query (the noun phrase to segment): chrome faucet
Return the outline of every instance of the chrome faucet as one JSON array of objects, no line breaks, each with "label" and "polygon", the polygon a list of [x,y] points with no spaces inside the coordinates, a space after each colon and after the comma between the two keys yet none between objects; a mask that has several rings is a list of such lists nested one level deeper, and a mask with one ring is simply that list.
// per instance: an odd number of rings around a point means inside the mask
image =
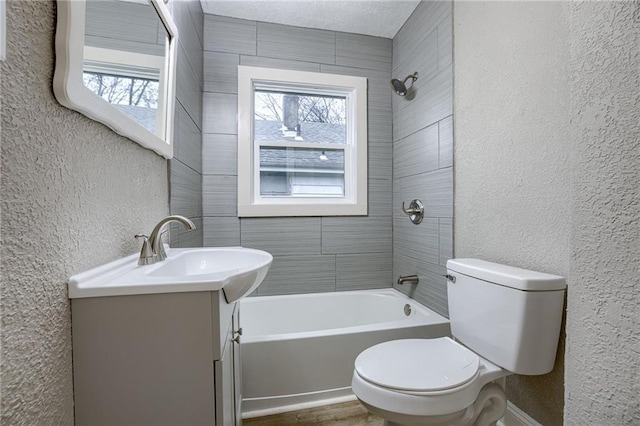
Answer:
[{"label": "chrome faucet", "polygon": [[406,282],[413,284],[417,284],[419,283],[419,279],[418,275],[408,275],[404,276],[400,276],[397,281],[397,284],[400,285],[404,284]]},{"label": "chrome faucet", "polygon": [[[178,222],[183,224],[187,230],[192,230],[196,228],[194,223],[186,217],[178,215],[172,215],[164,218],[155,226],[148,239],[148,245],[146,247],[147,241],[144,241],[140,259],[138,265],[146,265],[165,260],[167,256],[162,243],[163,228],[170,222]],[[150,261],[149,257],[150,253],[152,258]],[[145,236],[136,236],[140,238]],[[149,247],[151,251],[149,254]]]}]

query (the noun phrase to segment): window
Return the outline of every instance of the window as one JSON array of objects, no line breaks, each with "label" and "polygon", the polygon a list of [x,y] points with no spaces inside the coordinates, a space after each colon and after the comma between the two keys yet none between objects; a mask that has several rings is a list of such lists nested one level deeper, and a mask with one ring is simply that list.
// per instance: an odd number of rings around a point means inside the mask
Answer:
[{"label": "window", "polygon": [[153,134],[164,137],[164,119],[162,114],[158,114],[158,109],[164,100],[160,94],[162,89],[161,85],[164,69],[164,56],[155,55],[85,46],[84,50],[83,73],[83,85]]},{"label": "window", "polygon": [[366,79],[361,77],[239,66],[238,73],[238,215],[247,217],[264,216],[304,216],[367,215],[367,148]]},{"label": "window", "polygon": [[127,116],[140,124],[152,133],[156,134],[157,101],[158,97],[159,84],[158,79],[154,80],[131,77],[125,75],[113,74],[109,74],[101,72],[85,72],[83,74],[83,79],[84,85],[92,91],[123,112]]}]

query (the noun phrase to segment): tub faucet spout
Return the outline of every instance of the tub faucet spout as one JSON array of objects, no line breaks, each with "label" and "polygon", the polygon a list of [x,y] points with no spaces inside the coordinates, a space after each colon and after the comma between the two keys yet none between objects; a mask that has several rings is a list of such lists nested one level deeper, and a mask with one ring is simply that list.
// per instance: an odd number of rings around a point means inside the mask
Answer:
[{"label": "tub faucet spout", "polygon": [[177,215],[172,215],[164,218],[156,225],[149,236],[149,240],[155,261],[161,261],[165,260],[167,256],[162,243],[162,229],[171,222],[178,222],[183,224],[187,230],[192,230],[196,228],[195,224],[189,219],[183,216]]},{"label": "tub faucet spout", "polygon": [[397,281],[397,284],[400,285],[404,284],[406,282],[413,284],[418,284],[419,282],[419,277],[416,275],[408,275],[404,276],[400,276]]}]

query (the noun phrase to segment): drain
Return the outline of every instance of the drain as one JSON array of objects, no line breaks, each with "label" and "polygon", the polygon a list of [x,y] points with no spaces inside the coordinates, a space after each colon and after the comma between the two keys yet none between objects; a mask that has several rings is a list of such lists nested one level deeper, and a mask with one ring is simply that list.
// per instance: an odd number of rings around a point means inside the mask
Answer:
[{"label": "drain", "polygon": [[404,309],[404,313],[407,317],[408,316],[411,314],[412,310],[411,306],[409,304],[405,304]]}]

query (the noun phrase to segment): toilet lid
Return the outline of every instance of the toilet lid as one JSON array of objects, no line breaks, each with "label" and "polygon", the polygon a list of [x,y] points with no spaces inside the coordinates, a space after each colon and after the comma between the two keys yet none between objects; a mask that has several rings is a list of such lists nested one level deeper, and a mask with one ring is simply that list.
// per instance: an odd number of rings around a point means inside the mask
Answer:
[{"label": "toilet lid", "polygon": [[475,377],[479,367],[479,356],[448,337],[432,339],[410,339],[390,341],[373,346],[362,352],[355,361],[355,369],[359,376],[370,382],[383,387],[406,391],[433,391],[444,390],[460,386]]}]

